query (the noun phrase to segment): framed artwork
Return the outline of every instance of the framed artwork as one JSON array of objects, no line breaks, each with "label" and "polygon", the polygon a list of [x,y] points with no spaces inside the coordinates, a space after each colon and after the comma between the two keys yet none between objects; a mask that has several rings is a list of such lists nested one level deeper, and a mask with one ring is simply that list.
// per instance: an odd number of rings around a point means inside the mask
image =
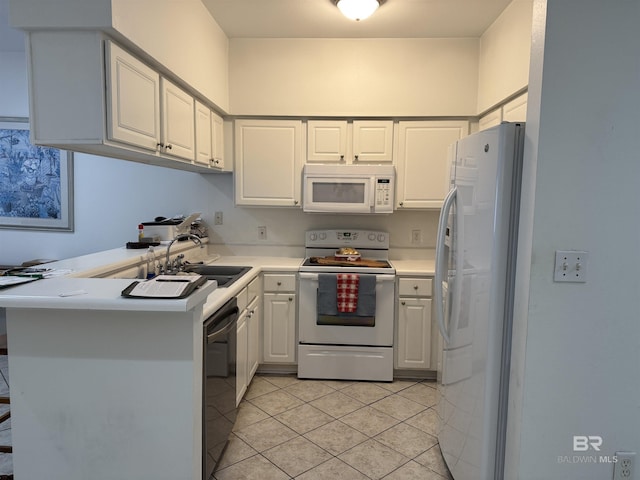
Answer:
[{"label": "framed artwork", "polygon": [[8,229],[55,230],[62,231],[73,231],[74,226],[73,191],[73,154],[56,148],[35,146],[30,143],[28,118],[0,117],[0,228]]}]

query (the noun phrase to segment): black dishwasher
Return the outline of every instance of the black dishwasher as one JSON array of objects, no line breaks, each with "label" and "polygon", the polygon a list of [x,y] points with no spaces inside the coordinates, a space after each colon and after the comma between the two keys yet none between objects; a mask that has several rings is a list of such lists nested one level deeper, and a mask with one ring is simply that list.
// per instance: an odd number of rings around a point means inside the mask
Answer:
[{"label": "black dishwasher", "polygon": [[224,450],[236,419],[236,357],[238,306],[234,297],[204,321],[203,382],[203,480],[210,480]]}]

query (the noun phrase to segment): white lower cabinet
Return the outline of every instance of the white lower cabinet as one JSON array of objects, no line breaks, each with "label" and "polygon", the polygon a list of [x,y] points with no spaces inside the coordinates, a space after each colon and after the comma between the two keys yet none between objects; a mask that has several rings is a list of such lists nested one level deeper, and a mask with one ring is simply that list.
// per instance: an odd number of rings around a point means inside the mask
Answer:
[{"label": "white lower cabinet", "polygon": [[262,362],[267,363],[295,363],[296,359],[296,274],[274,274],[264,273],[264,280],[263,344]]},{"label": "white lower cabinet", "polygon": [[260,336],[261,316],[262,312],[260,298],[256,297],[250,304],[248,308],[247,316],[248,344],[247,342],[248,350],[247,354],[248,364],[247,382],[250,383],[258,367],[260,360]]},{"label": "white lower cabinet", "polygon": [[247,311],[245,310],[240,313],[238,320],[237,329],[236,369],[236,406],[239,404],[247,390],[248,382],[248,338],[247,315]]},{"label": "white lower cabinet", "polygon": [[256,277],[236,297],[239,310],[237,333],[236,366],[236,404],[240,403],[257,369],[260,356],[261,294],[261,277]]},{"label": "white lower cabinet", "polygon": [[396,348],[395,369],[427,369],[431,368],[432,316],[432,278],[407,277],[398,277],[398,293],[396,335]]}]

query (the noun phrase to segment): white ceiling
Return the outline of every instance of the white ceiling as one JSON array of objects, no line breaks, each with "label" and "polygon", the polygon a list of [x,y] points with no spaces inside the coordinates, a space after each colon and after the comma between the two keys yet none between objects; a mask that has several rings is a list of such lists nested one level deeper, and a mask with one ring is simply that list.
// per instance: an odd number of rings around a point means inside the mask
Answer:
[{"label": "white ceiling", "polygon": [[228,37],[271,37],[294,38],[298,37],[317,38],[346,38],[353,37],[376,38],[480,37],[512,0],[388,0],[369,18],[360,22],[346,20],[331,0],[201,0]]},{"label": "white ceiling", "polygon": [[[360,22],[355,22],[345,19],[331,0],[201,0],[228,37],[335,38],[361,37],[366,38],[419,38],[442,37],[479,37],[512,0],[388,0],[369,18]],[[8,27],[8,0],[0,0],[0,51],[24,50],[24,37],[21,31]]]}]

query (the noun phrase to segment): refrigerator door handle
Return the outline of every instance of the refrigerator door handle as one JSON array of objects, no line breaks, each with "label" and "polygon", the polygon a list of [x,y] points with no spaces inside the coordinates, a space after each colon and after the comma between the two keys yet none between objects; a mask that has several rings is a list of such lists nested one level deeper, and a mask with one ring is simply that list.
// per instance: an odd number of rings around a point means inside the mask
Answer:
[{"label": "refrigerator door handle", "polygon": [[443,281],[448,272],[447,260],[444,256],[445,235],[448,222],[448,217],[455,201],[457,207],[455,227],[452,233],[452,241],[455,234],[455,263],[454,267],[455,277],[453,287],[453,294],[450,311],[450,318],[455,320],[453,324],[457,324],[461,305],[462,284],[463,276],[463,262],[464,252],[463,243],[464,213],[462,204],[458,195],[458,190],[455,185],[445,199],[440,214],[436,246],[436,264],[434,293],[436,305],[436,313],[439,329],[446,345],[450,344],[450,338],[445,321],[445,316],[443,298]]},{"label": "refrigerator door handle", "polygon": [[449,337],[445,327],[444,318],[443,285],[444,277],[448,270],[447,260],[444,256],[445,237],[450,210],[457,195],[457,189],[454,185],[445,198],[440,213],[436,243],[435,262],[435,266],[434,291],[436,315],[440,332],[446,345],[450,342]]}]

